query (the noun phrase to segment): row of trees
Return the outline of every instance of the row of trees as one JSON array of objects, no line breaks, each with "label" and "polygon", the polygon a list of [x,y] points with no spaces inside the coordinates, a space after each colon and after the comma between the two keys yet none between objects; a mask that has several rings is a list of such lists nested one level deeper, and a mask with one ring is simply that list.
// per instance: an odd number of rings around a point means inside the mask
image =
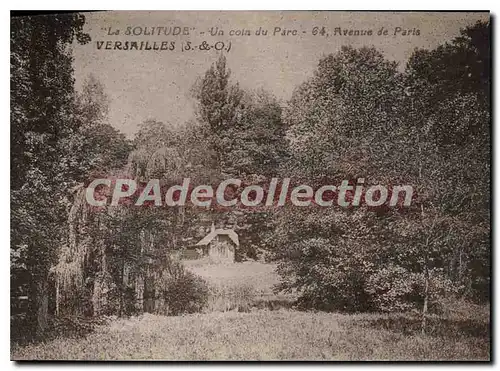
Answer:
[{"label": "row of trees", "polygon": [[258,182],[277,176],[320,185],[326,180],[365,178],[365,184],[413,184],[417,194],[410,209],[321,209],[239,210],[218,214],[216,210],[208,210],[206,218],[196,219],[202,213],[198,210],[187,218],[190,224],[221,219],[236,226],[243,240],[240,256],[255,256],[260,251],[278,262],[282,281],[279,290],[299,291],[303,306],[326,309],[391,311],[413,309],[427,310],[437,308],[441,297],[453,295],[480,302],[488,301],[490,276],[489,215],[489,123],[489,24],[478,23],[461,31],[460,36],[433,50],[415,50],[403,71],[374,48],[345,48],[321,59],[313,77],[298,87],[289,101],[284,106],[266,92],[248,93],[232,82],[224,55],[220,57],[193,89],[198,105],[197,120],[185,129],[186,136],[178,139],[189,146],[178,152],[186,154],[193,150],[201,157],[183,161],[198,169],[209,168],[212,182],[236,176],[247,183]]},{"label": "row of trees", "polygon": [[[283,136],[280,132],[281,114],[277,100],[264,92],[248,93],[230,83],[225,58],[221,57],[192,90],[199,103],[198,117],[180,128],[175,129],[155,120],[145,121],[131,142],[108,123],[109,100],[101,83],[91,76],[84,82],[82,92],[75,92],[70,44],[75,41],[85,43],[90,38],[82,32],[85,17],[76,15],[13,18],[11,39],[12,176],[11,203],[12,208],[11,231],[11,297],[13,338],[38,338],[48,334],[52,317],[118,315],[150,311],[174,314],[184,311],[198,310],[206,299],[207,287],[201,280],[191,275],[172,259],[171,253],[205,234],[204,226],[213,222],[238,224],[242,229],[256,227],[247,216],[236,213],[228,216],[211,210],[170,209],[123,207],[95,210],[84,202],[84,187],[95,177],[130,177],[140,181],[155,177],[167,184],[175,183],[187,176],[200,183],[215,183],[229,175],[259,173],[260,162],[266,163],[266,174],[272,174],[278,151],[283,151]],[[231,127],[234,134],[240,132],[239,143],[231,143]],[[267,132],[253,131],[255,124]],[[252,145],[251,139],[254,132],[258,135]]]},{"label": "row of trees", "polygon": [[[69,215],[69,237],[59,250],[57,263],[53,268],[55,280],[55,313],[59,315],[78,315],[129,314],[147,311],[168,314],[197,310],[203,305],[207,292],[206,284],[186,272],[172,257],[176,251],[193,244],[206,233],[205,227],[213,222],[236,225],[242,230],[262,228],[262,215],[255,221],[252,214],[241,212],[226,214],[214,209],[179,207],[174,208],[138,207],[125,203],[118,207],[95,209],[84,202],[85,187],[78,187]],[[148,120],[141,124],[133,141],[126,165],[97,175],[111,178],[126,177],[145,183],[152,178],[161,179],[161,185],[179,184],[185,176],[199,183],[216,183],[228,176],[253,178],[263,158],[265,163],[275,160],[279,145],[274,145],[277,137],[284,141],[284,135],[268,135],[253,131],[252,122],[261,124],[267,130],[274,131],[267,125],[274,120],[281,124],[279,107],[275,99],[263,92],[250,94],[229,83],[229,74],[225,65],[225,58],[221,57],[193,90],[199,105],[198,119],[180,128],[173,128],[154,120]],[[95,87],[92,91],[90,101],[99,101],[104,108],[107,101],[99,84],[92,80]],[[254,246],[256,233],[246,233],[245,246]],[[255,255],[255,251],[238,251],[240,259],[247,255]],[[234,145],[235,139],[240,139],[239,145]],[[215,96],[219,100],[211,100]]]},{"label": "row of trees", "polygon": [[490,123],[489,26],[482,22],[461,31],[461,36],[433,50],[415,50],[402,73],[376,49],[343,47],[339,52],[322,58],[314,75],[297,89],[284,112],[290,139],[290,159],[287,170],[299,178],[365,179],[370,184],[412,184],[416,194],[410,209],[374,210],[355,209],[338,211],[333,209],[287,210],[277,216],[277,232],[268,240],[274,245],[283,279],[280,289],[299,290],[304,305],[326,309],[391,311],[417,308],[425,313],[445,295],[456,295],[480,302],[489,301],[490,267]]},{"label": "row of trees", "polygon": [[298,182],[321,185],[326,181],[365,178],[365,184],[412,184],[416,195],[410,209],[383,209],[287,208],[257,212],[241,211],[237,219],[247,246],[266,250],[271,258],[278,261],[282,280],[279,290],[299,291],[301,303],[307,307],[354,311],[372,310],[385,311],[416,309],[426,312],[439,307],[440,299],[446,296],[460,297],[479,302],[489,301],[490,273],[490,85],[489,24],[480,22],[461,31],[460,36],[432,50],[415,50],[403,71],[373,47],[354,48],[346,47],[321,59],[313,77],[299,86],[284,107],[266,94],[247,100],[237,85],[231,85],[223,56],[208,70],[196,91],[200,109],[198,117],[221,177],[238,176],[250,183],[274,176],[292,177]]}]

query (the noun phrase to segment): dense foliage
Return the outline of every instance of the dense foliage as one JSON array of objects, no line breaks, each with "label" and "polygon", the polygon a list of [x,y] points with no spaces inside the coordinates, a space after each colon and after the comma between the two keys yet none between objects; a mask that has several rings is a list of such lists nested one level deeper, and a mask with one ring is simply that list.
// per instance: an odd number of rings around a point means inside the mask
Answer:
[{"label": "dense foliage", "polygon": [[402,73],[373,48],[355,49],[348,47],[321,60],[314,76],[296,90],[284,114],[289,127],[291,158],[288,168],[299,178],[365,179],[365,184],[412,184],[416,192],[410,209],[345,210],[287,210],[277,214],[277,232],[271,240],[283,279],[279,289],[299,291],[301,304],[322,309],[398,311],[414,308],[419,310],[438,309],[441,297],[458,296],[481,302],[489,300],[490,264],[489,193],[490,161],[489,68],[489,25],[479,23],[462,31],[461,36],[431,51],[416,50]]}]

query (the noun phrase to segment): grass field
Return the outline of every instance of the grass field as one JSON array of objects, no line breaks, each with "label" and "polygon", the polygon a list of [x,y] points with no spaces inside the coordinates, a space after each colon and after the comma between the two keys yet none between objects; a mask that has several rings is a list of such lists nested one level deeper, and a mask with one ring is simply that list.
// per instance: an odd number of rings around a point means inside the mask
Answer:
[{"label": "grass field", "polygon": [[278,280],[274,265],[252,262],[223,265],[206,264],[198,260],[185,263],[188,269],[206,279],[210,286],[211,297],[205,313],[172,317],[147,314],[126,319],[114,319],[85,337],[56,339],[45,343],[11,348],[11,358],[17,360],[59,359],[66,360],[146,360],[150,359],[163,360],[489,360],[489,308],[465,304],[449,310],[440,317],[429,317],[426,336],[420,335],[420,319],[418,314],[358,314],[352,315],[318,312],[302,312],[294,310],[287,303],[292,303],[294,298],[273,294],[272,287]]},{"label": "grass field", "polygon": [[208,281],[212,285],[227,286],[250,285],[258,292],[267,294],[272,293],[271,289],[273,285],[279,282],[279,277],[275,270],[276,264],[267,264],[259,262],[250,261],[239,263],[225,265],[215,264],[207,264],[206,262],[198,260],[186,260],[183,263],[189,270]]},{"label": "grass field", "polygon": [[279,277],[275,270],[276,265],[252,261],[225,265],[215,264],[210,264],[205,261],[200,260],[184,261],[184,263],[187,269],[206,280],[210,287],[210,297],[206,312],[235,310],[243,311],[247,311],[251,308],[267,308],[274,309],[284,307],[290,307],[295,298],[291,295],[276,294],[272,291],[273,286],[279,282]]},{"label": "grass field", "polygon": [[161,360],[489,360],[489,344],[484,332],[471,333],[463,332],[454,324],[447,325],[440,322],[438,331],[433,335],[421,336],[416,329],[418,322],[407,316],[361,315],[351,315],[299,312],[282,309],[277,311],[259,310],[250,313],[220,312],[172,317],[165,317],[146,314],[135,318],[115,320],[82,339],[57,339],[45,344],[34,345],[12,350],[12,359],[115,360],[119,359],[142,360],[152,359]]}]

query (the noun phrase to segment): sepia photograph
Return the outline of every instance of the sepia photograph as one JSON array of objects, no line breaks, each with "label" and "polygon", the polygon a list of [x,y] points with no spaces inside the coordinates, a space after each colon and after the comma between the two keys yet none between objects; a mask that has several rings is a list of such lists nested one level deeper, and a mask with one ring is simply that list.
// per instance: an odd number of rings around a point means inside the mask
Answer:
[{"label": "sepia photograph", "polygon": [[12,361],[269,361],[492,362],[491,303],[492,298],[491,179],[491,20],[489,11],[92,11],[10,12],[10,356]]}]

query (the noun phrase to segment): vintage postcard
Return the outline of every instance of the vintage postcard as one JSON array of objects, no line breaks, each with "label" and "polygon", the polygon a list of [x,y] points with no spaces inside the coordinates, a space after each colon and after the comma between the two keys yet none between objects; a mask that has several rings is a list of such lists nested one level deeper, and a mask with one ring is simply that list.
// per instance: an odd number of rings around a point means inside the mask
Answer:
[{"label": "vintage postcard", "polygon": [[11,246],[11,360],[167,360],[186,361],[253,360],[372,361],[490,361],[491,242],[490,238],[491,174],[491,88],[490,13],[483,12],[225,11],[102,11],[93,13],[11,14]]}]

